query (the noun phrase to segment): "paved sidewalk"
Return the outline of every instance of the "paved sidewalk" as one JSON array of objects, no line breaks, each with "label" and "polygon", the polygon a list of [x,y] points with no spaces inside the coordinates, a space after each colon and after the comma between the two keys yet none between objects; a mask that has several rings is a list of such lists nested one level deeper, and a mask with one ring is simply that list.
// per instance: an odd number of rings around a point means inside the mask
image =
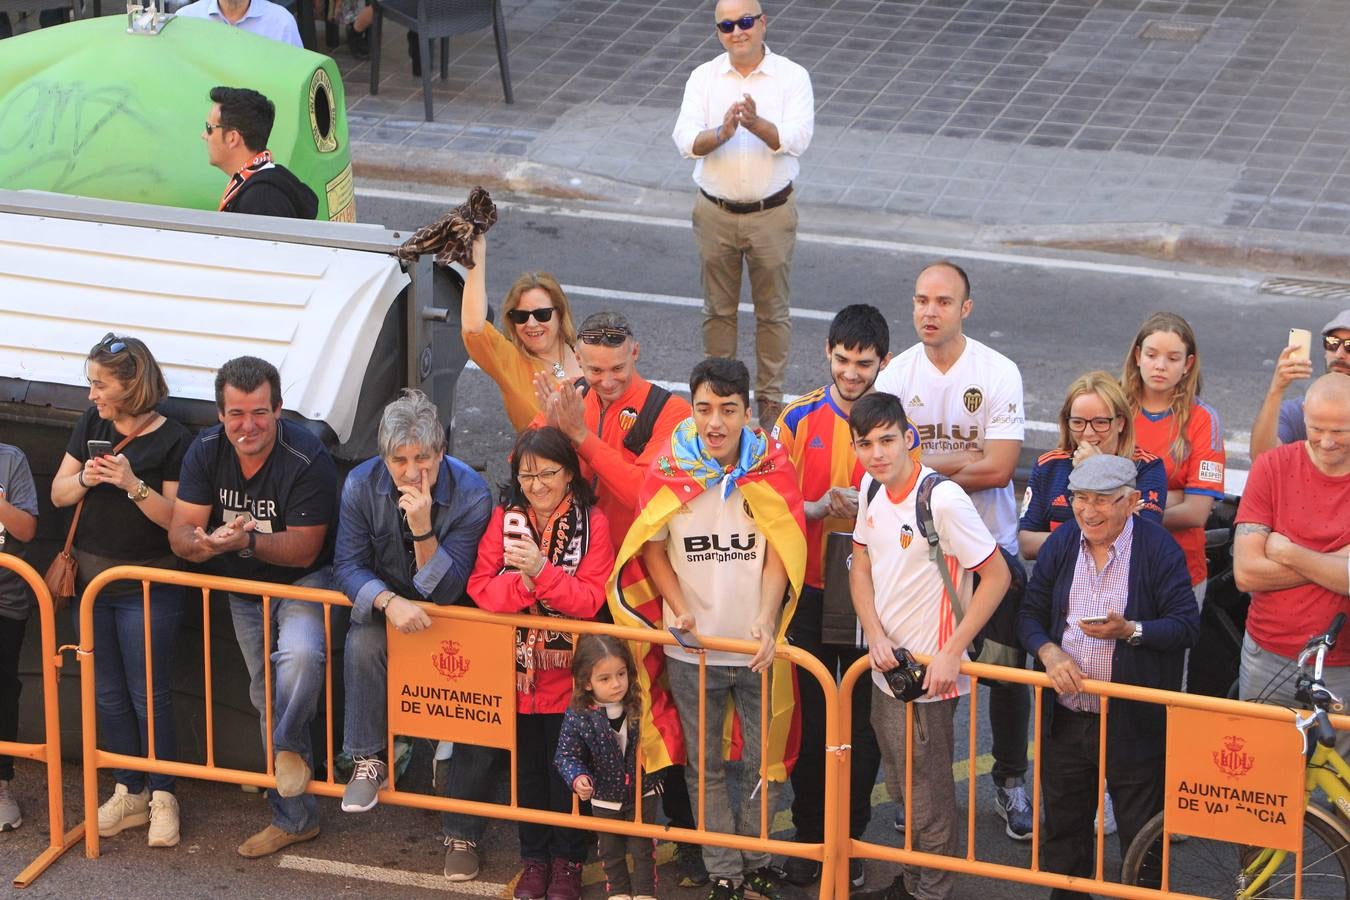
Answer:
[{"label": "paved sidewalk", "polygon": [[[986,225],[1065,225],[1089,223],[1161,223],[1224,228],[1236,238],[1270,230],[1290,236],[1350,234],[1350,13],[1341,0],[766,0],[769,46],[809,68],[817,96],[816,132],[799,180],[801,202]],[[423,123],[420,83],[411,79],[403,29],[386,27],[381,91],[368,95],[369,68],[336,51],[346,84],[352,140],[363,157],[395,145],[433,150],[452,164],[473,154],[519,160],[644,187],[690,191],[692,162],[679,158],[670,137],[686,77],[694,66],[720,52],[711,23],[711,3],[691,0],[505,0],[516,103],[504,104],[490,31],[451,41],[450,79],[434,83],[436,122]]]}]

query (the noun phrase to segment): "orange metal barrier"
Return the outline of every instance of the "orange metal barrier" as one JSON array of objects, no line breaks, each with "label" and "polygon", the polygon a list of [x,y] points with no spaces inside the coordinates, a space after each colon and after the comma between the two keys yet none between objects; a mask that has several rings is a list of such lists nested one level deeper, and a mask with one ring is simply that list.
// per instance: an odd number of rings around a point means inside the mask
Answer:
[{"label": "orange metal barrier", "polygon": [[47,848],[14,878],[13,884],[20,888],[28,886],[65,852],[81,840],[84,834],[83,821],[66,832],[64,815],[59,712],[58,677],[61,661],[56,644],[55,608],[49,592],[41,576],[25,561],[9,554],[0,554],[0,567],[12,571],[25,580],[36,598],[39,618],[42,667],[44,743],[0,742],[0,754],[46,763],[50,840]]},{"label": "orange metal barrier", "polygon": [[[336,591],[201,575],[186,572],[121,565],[98,574],[85,590],[80,608],[85,817],[95,816],[98,805],[98,769],[112,767],[267,788],[275,787],[271,753],[272,683],[270,652],[265,653],[267,761],[264,773],[215,766],[211,642],[210,591],[263,596],[264,633],[271,641],[269,598],[283,598],[325,604],[327,759],[333,759],[332,696],[331,606],[349,606],[346,596]],[[155,759],[153,703],[147,704],[147,758],[113,753],[97,748],[93,630],[93,599],[108,583],[127,580],[142,582],[143,601],[148,607],[150,583],[172,584],[200,590],[202,604],[207,751],[205,765]],[[847,874],[847,825],[839,832],[836,820],[827,815],[822,844],[804,844],[769,837],[773,811],[768,808],[767,792],[761,792],[759,836],[745,836],[703,830],[702,819],[704,783],[701,773],[698,786],[700,821],[694,830],[641,822],[640,802],[631,822],[538,810],[517,806],[514,751],[513,755],[510,805],[460,800],[403,791],[392,784],[379,795],[380,802],[442,812],[457,812],[492,818],[601,831],[796,856],[820,861],[827,876],[836,869]],[[848,731],[836,707],[834,679],[812,655],[783,644],[775,654],[818,680],[826,698],[826,743],[845,760],[848,752],[838,737]],[[637,643],[675,644],[673,637],[664,630],[626,628],[602,623],[549,618],[549,628],[576,634],[603,633]],[[467,607],[420,604],[432,618],[536,628],[540,620],[535,616],[498,614]],[[826,766],[825,809],[845,806],[838,767]],[[335,782],[331,764],[324,781],[310,781],[309,794],[340,798],[346,785]],[[708,649],[754,654],[757,643],[702,637]],[[761,734],[768,734],[768,673],[761,677]],[[154,697],[148,614],[145,634],[147,697]],[[86,839],[86,856],[99,856],[98,830],[92,828]],[[835,897],[836,879],[821,877],[820,899]],[[705,683],[706,665],[700,661],[700,688]],[[502,690],[515,701],[515,683]],[[701,735],[699,753],[704,754],[706,737]],[[836,896],[847,897],[847,887]],[[392,730],[387,746],[393,747]]]},{"label": "orange metal barrier", "polygon": [[[1100,740],[1097,789],[1099,826],[1095,838],[1095,872],[1093,878],[1079,878],[1040,870],[1041,810],[1041,716],[1043,704],[1056,702],[1052,681],[1042,672],[963,662],[960,670],[971,677],[971,692],[967,695],[970,753],[968,762],[966,844],[964,857],[938,855],[912,849],[912,830],[907,828],[901,848],[848,838],[850,779],[849,753],[837,753],[839,806],[833,833],[840,836],[840,851],[835,857],[833,871],[827,862],[822,878],[834,877],[835,896],[847,897],[848,860],[853,857],[878,859],[1039,886],[1128,898],[1158,898],[1163,892],[1104,879],[1105,837],[1100,821],[1106,774],[1106,740]],[[981,679],[1020,683],[1033,686],[1034,774],[1027,787],[1031,795],[1033,828],[1029,869],[977,859],[976,837],[976,735],[980,712],[978,684]],[[1285,707],[1172,692],[1085,679],[1083,691],[1101,697],[1101,727],[1104,733],[1112,698],[1289,723],[1292,741],[1295,712]],[[871,672],[869,657],[863,656],[845,673],[834,701],[839,717],[839,733],[847,738],[852,732],[851,690]],[[912,745],[906,747],[903,781],[908,818],[913,772]],[[1331,716],[1331,721],[1338,731],[1350,728],[1350,716]],[[913,735],[912,704],[905,704],[906,735]],[[1164,854],[1163,883],[1167,883],[1167,862]],[[914,654],[923,664],[928,662],[926,655]],[[1168,891],[1168,896],[1192,896]],[[866,683],[858,689],[871,690]]]}]

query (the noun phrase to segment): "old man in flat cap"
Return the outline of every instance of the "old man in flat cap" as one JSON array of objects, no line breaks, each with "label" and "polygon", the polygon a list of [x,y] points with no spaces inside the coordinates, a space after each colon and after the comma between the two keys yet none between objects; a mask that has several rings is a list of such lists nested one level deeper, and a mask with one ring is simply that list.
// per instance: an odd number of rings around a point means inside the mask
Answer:
[{"label": "old man in flat cap", "polygon": [[[1019,616],[1020,640],[1055,684],[1056,697],[1043,703],[1041,787],[1045,817],[1041,840],[1043,870],[1089,878],[1093,874],[1094,818],[1099,802],[1099,747],[1102,739],[1100,698],[1086,689],[1087,679],[1171,690],[1181,688],[1185,650],[1197,641],[1200,617],[1182,551],[1165,528],[1134,514],[1140,495],[1135,486],[1136,468],[1132,460],[1102,454],[1076,466],[1069,480],[1074,521],[1054,530],[1039,553]],[[1113,800],[1122,857],[1143,825],[1163,807],[1165,744],[1165,707],[1115,699],[1110,703],[1106,732],[1106,787]],[[1081,896],[1056,889],[1051,898]]]}]

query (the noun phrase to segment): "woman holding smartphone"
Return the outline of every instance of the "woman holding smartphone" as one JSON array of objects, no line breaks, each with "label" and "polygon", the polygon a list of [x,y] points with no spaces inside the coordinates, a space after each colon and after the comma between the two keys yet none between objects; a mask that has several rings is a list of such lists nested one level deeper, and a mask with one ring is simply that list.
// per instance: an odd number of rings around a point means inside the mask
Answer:
[{"label": "woman holding smartphone", "polygon": [[[569,439],[554,427],[522,431],[511,453],[511,482],[502,487],[502,503],[495,510],[479,547],[479,555],[466,590],[479,607],[496,612],[529,613],[538,617],[539,627],[516,630],[517,725],[517,790],[524,806],[566,813],[571,810],[572,790],[553,766],[562,723],[572,695],[571,666],[575,635],[549,626],[550,621],[593,618],[605,601],[605,583],[615,560],[606,520],[597,508],[590,484],[581,476],[579,459]],[[581,868],[593,840],[582,830],[521,822],[519,831],[523,872],[513,895],[520,900],[540,900],[546,896],[580,896]],[[456,746],[456,765],[460,765],[462,746]]]},{"label": "woman holding smartphone", "polygon": [[[110,333],[90,350],[85,365],[92,405],[77,423],[51,487],[52,504],[67,508],[83,501],[72,550],[78,562],[77,597],[97,574],[118,564],[177,568],[165,533],[172,515],[181,464],[192,437],[183,425],[158,413],[155,408],[168,394],[167,384],[152,354],[140,340]],[[97,709],[103,746],[114,753],[148,757],[145,625],[146,612],[140,582],[114,582],[98,593],[93,612]],[[115,793],[98,810],[99,836],[110,837],[127,828],[149,824],[149,846],[174,847],[179,841],[179,815],[172,776],[115,769]],[[177,758],[171,690],[174,654],[185,601],[181,587],[156,584],[150,586],[149,610],[153,665],[155,756],[162,761]]]},{"label": "woman holding smartphone", "polygon": [[1133,413],[1137,444],[1162,459],[1167,475],[1167,494],[1162,523],[1172,532],[1185,554],[1198,606],[1203,607],[1207,576],[1204,529],[1214,502],[1224,497],[1225,452],[1222,426],[1216,409],[1199,400],[1202,382],[1195,334],[1185,319],[1175,313],[1159,312],[1145,320],[1127,353],[1121,380]]},{"label": "woman holding smartphone", "polygon": [[583,375],[575,352],[576,330],[568,301],[556,279],[546,272],[524,272],[510,288],[502,304],[501,332],[487,322],[486,271],[486,238],[480,234],[473,242],[474,267],[467,270],[461,310],[462,338],[471,359],[498,384],[513,429],[520,432],[540,413],[533,383],[535,372],[547,372],[559,381],[575,381]]}]

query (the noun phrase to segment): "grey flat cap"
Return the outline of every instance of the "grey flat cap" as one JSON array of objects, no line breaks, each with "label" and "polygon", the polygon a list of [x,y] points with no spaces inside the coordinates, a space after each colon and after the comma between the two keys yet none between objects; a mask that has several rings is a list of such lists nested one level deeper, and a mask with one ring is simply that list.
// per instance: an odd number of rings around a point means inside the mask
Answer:
[{"label": "grey flat cap", "polygon": [[1322,331],[1322,335],[1325,336],[1336,330],[1350,330],[1350,308],[1342,311],[1330,322],[1326,325]]},{"label": "grey flat cap", "polygon": [[1121,487],[1135,487],[1137,468],[1132,461],[1116,455],[1100,454],[1087,459],[1074,468],[1069,478],[1068,485],[1071,491],[1105,493],[1111,492]]}]

